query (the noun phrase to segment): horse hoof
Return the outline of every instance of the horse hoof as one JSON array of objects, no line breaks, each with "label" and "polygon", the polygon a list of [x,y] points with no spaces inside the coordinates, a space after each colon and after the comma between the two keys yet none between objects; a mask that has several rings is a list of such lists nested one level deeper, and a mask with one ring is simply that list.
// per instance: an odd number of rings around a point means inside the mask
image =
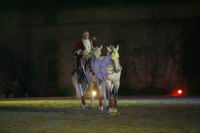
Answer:
[{"label": "horse hoof", "polygon": [[117,109],[118,108],[109,108],[108,113],[109,114],[112,116],[115,116],[120,115],[120,114]]},{"label": "horse hoof", "polygon": [[118,112],[117,108],[114,108],[113,111],[113,113],[117,113]]},{"label": "horse hoof", "polygon": [[109,106],[106,106],[106,109],[109,110]]},{"label": "horse hoof", "polygon": [[92,109],[92,106],[91,105],[87,105],[87,109]]},{"label": "horse hoof", "polygon": [[113,113],[113,108],[109,108],[108,113],[111,114]]},{"label": "horse hoof", "polygon": [[86,110],[87,108],[87,106],[82,104],[81,103],[80,107],[82,110]]},{"label": "horse hoof", "polygon": [[99,106],[99,110],[102,111],[103,111],[103,106]]}]

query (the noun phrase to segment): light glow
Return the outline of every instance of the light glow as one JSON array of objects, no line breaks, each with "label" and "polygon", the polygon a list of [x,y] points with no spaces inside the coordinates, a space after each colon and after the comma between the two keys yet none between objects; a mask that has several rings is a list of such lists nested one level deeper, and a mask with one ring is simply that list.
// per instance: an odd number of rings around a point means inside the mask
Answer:
[{"label": "light glow", "polygon": [[92,92],[92,96],[95,97],[97,95],[96,91],[93,90]]},{"label": "light glow", "polygon": [[179,93],[177,94],[182,94],[183,93],[182,90],[179,89],[177,92]]}]

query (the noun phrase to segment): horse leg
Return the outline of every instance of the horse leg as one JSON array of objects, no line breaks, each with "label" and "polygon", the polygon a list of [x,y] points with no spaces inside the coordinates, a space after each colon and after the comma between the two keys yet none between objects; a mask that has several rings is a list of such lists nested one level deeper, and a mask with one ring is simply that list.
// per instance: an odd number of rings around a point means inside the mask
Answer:
[{"label": "horse leg", "polygon": [[81,96],[81,103],[82,105],[86,105],[85,100],[85,96],[83,96],[85,95]]},{"label": "horse leg", "polygon": [[114,108],[117,108],[117,99],[118,98],[114,97]]},{"label": "horse leg", "polygon": [[109,113],[112,113],[113,112],[114,102],[112,101],[114,101],[113,97],[110,97],[109,102]]},{"label": "horse leg", "polygon": [[80,84],[79,83],[79,87],[81,99],[81,103],[80,107],[83,109],[86,109],[86,105],[85,98],[83,91],[82,85]]},{"label": "horse leg", "polygon": [[116,92],[114,95],[114,104],[113,109],[114,107],[113,112],[117,112],[117,103],[118,97]]},{"label": "horse leg", "polygon": [[108,109],[108,106],[106,96],[107,92],[106,94],[107,91],[106,88],[105,88],[103,96],[104,98],[104,107]]},{"label": "horse leg", "polygon": [[117,112],[117,107],[118,93],[119,83],[116,83],[114,86],[113,90],[114,92],[114,112]]},{"label": "horse leg", "polygon": [[103,110],[102,97],[100,95],[99,100],[99,110],[102,111],[103,111]]},{"label": "horse leg", "polygon": [[[110,105],[107,104],[106,93],[107,95],[107,90],[105,85],[104,82],[102,82],[101,87],[99,90],[100,90],[100,101],[101,101],[99,105],[100,105],[101,108],[101,105],[103,109],[104,108],[108,109],[109,107],[108,106]],[[102,103],[102,100],[104,100],[104,103]]]},{"label": "horse leg", "polygon": [[99,100],[99,107],[102,107],[103,106],[102,101],[102,97],[100,95]]},{"label": "horse leg", "polygon": [[103,97],[103,92],[104,94],[103,90],[104,86],[103,88],[102,81],[100,85],[98,81],[97,83],[97,86],[99,90],[99,110],[102,111],[103,111],[103,105],[102,101]]},{"label": "horse leg", "polygon": [[117,104],[118,96],[118,91],[114,90],[114,108],[117,108]]},{"label": "horse leg", "polygon": [[113,86],[110,81],[107,81],[106,83],[106,87],[108,90],[109,106],[109,108],[108,112],[111,113],[113,112],[114,102],[112,91],[113,90]]},{"label": "horse leg", "polygon": [[109,91],[109,113],[112,113],[113,112],[114,104],[114,99],[112,93],[112,91]]}]

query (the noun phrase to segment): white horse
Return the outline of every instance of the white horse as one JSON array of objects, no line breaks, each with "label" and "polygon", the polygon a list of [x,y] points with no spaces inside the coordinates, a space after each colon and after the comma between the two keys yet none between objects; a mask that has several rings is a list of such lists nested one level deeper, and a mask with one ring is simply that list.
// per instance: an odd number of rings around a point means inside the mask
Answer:
[{"label": "white horse", "polygon": [[[95,72],[92,72],[91,68],[85,68],[85,60],[83,59],[82,58],[81,63],[82,73],[75,72],[73,75],[72,80],[74,86],[76,90],[76,94],[81,100],[81,108],[86,109],[88,107],[85,101],[85,94],[87,90],[87,89],[91,88],[91,90],[93,90],[94,84],[95,82],[97,85],[98,90],[99,88],[99,102],[100,110],[103,111],[102,100],[103,97],[104,99],[104,104],[105,108],[107,105],[106,96],[105,87],[103,87],[103,82],[96,81],[96,79],[94,73]],[[91,58],[90,63],[90,67],[92,65],[94,61],[98,61],[101,56],[101,52],[102,46],[100,47],[92,47],[91,53],[90,53],[92,57]],[[91,105],[93,105],[93,102],[94,98],[92,95],[91,100]],[[82,74],[82,80],[79,79],[80,74]],[[86,55],[86,59],[87,57],[89,55]],[[92,93],[92,91],[90,92]],[[83,52],[84,54],[84,51]]]},{"label": "white horse", "polygon": [[[94,86],[95,81],[94,76],[94,75],[90,69],[89,68],[85,68],[86,64],[85,66],[85,59],[83,59],[86,57],[82,57],[84,58],[81,60],[81,71],[79,72],[75,72],[72,77],[72,81],[74,86],[75,87],[77,96],[81,99],[81,103],[80,107],[83,109],[86,109],[88,106],[85,101],[85,94],[87,90],[87,89],[95,87]],[[93,97],[90,98],[92,98],[91,101],[91,107],[93,103]]]},{"label": "white horse", "polygon": [[97,86],[99,88],[100,92],[100,102],[99,107],[102,111],[103,109],[102,103],[101,101],[104,96],[105,99],[106,93],[108,90],[109,106],[109,113],[117,112],[117,102],[118,90],[120,85],[120,81],[121,73],[122,68],[119,62],[119,56],[118,49],[119,51],[119,46],[116,47],[116,48],[113,46],[109,46],[108,48],[107,46],[108,53],[107,51],[107,56],[100,56],[100,52],[101,49],[97,49],[99,50],[99,52],[94,52],[95,57],[91,59],[91,65],[92,69],[95,74],[96,78]]},{"label": "white horse", "polygon": [[[96,76],[99,71],[98,69],[101,64],[100,65],[100,61],[103,57],[101,55],[101,50],[103,47],[101,46],[99,47],[94,47],[92,50],[93,52],[91,60],[91,65],[90,63],[93,72],[94,72],[96,79],[95,77],[96,81],[96,84],[99,91],[99,108],[102,112],[103,110],[103,106],[102,99],[104,99],[104,107],[108,106],[107,105],[106,94],[105,84],[101,81],[103,80],[97,79],[97,77]],[[96,68],[95,66],[96,64]]]}]

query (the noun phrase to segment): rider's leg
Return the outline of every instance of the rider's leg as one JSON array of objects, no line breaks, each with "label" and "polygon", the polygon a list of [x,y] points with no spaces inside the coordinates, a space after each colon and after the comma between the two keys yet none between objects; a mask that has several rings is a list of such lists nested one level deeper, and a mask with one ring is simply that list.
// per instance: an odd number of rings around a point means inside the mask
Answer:
[{"label": "rider's leg", "polygon": [[80,62],[80,56],[77,56],[76,63],[76,69],[77,73],[78,71],[80,64],[79,66]]}]

